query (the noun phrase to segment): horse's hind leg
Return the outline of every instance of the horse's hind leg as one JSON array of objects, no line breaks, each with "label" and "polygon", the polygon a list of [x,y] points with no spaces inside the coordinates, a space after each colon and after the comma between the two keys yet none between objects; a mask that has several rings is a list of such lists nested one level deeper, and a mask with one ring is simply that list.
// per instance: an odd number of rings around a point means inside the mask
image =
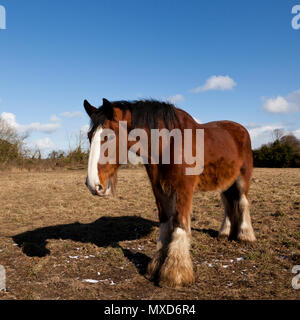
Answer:
[{"label": "horse's hind leg", "polygon": [[237,186],[239,190],[240,198],[239,196],[238,210],[240,217],[240,222],[238,230],[238,234],[237,238],[241,241],[252,242],[256,241],[256,239],[252,225],[251,221],[249,205],[248,197],[248,193],[250,186],[251,177],[253,169],[253,160],[252,151],[250,151],[247,156],[244,164],[241,170],[241,174],[237,181]]},{"label": "horse's hind leg", "polygon": [[252,226],[249,208],[249,202],[247,197],[248,187],[249,184],[245,182],[241,175],[234,184],[228,189],[221,194],[222,199],[224,206],[224,218],[222,226],[219,233],[219,237],[229,236],[229,239],[234,240],[245,241],[252,242],[256,240]]},{"label": "horse's hind leg", "polygon": [[233,208],[230,202],[229,202],[224,194],[225,193],[221,193],[221,198],[223,203],[224,209],[224,215],[223,220],[219,233],[218,237],[221,238],[228,238],[230,234],[231,227],[231,223],[230,218],[233,213]]},{"label": "horse's hind leg", "polygon": [[241,241],[252,242],[256,241],[256,239],[252,225],[251,220],[249,206],[249,202],[247,196],[244,194],[242,194],[239,200],[239,213],[241,217],[241,222],[239,225],[237,239]]}]

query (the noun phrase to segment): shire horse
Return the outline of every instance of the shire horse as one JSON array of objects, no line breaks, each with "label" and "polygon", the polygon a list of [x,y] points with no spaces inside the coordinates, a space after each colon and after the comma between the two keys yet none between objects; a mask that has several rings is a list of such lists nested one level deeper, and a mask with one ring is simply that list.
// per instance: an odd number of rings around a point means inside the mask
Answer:
[{"label": "shire horse", "polygon": [[[182,131],[184,129],[204,129],[204,168],[201,174],[195,175],[186,175],[184,169],[190,165],[186,163],[176,164],[171,159],[170,164],[144,164],[151,183],[159,214],[159,235],[156,252],[148,267],[148,274],[151,281],[161,281],[172,287],[180,287],[194,282],[194,275],[192,261],[189,253],[191,236],[190,216],[192,208],[193,195],[195,191],[220,191],[224,209],[224,217],[219,233],[220,238],[226,237],[232,240],[251,242],[256,240],[252,226],[249,209],[248,194],[253,166],[253,160],[250,136],[246,129],[239,124],[231,121],[218,121],[201,124],[197,123],[189,114],[169,103],[152,100],[126,101],[117,101],[113,102],[103,99],[103,105],[97,109],[84,100],[84,107],[91,120],[91,126],[88,135],[91,145],[86,184],[93,195],[104,196],[112,193],[115,189],[117,170],[120,166],[118,162],[119,138],[119,121],[126,121],[128,132],[135,128],[145,129],[148,135],[152,129],[177,128]],[[100,148],[104,141],[100,138],[102,129],[111,129],[116,135],[117,162],[113,164],[105,164],[99,163]],[[132,145],[132,141],[128,141],[128,148]],[[195,142],[193,139],[193,150]]]}]

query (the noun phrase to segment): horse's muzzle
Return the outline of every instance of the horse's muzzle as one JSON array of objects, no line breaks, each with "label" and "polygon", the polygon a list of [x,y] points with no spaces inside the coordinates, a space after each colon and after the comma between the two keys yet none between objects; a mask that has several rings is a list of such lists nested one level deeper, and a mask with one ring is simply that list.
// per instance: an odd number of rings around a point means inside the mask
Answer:
[{"label": "horse's muzzle", "polygon": [[89,184],[88,183],[87,178],[85,183],[87,187],[94,196],[98,196],[102,197],[107,196],[113,193],[111,191],[111,185],[109,181],[107,184],[107,188],[104,188],[102,184],[96,185],[95,188],[91,188]]}]

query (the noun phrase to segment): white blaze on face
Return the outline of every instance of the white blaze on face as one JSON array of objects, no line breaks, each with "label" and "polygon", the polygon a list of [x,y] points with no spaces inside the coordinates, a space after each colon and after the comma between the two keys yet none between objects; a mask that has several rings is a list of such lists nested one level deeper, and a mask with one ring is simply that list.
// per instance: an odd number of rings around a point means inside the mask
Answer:
[{"label": "white blaze on face", "polygon": [[98,173],[98,163],[100,159],[101,138],[101,134],[103,130],[100,126],[95,132],[92,139],[88,163],[87,185],[90,191],[93,192],[97,191],[98,187],[100,184]]}]

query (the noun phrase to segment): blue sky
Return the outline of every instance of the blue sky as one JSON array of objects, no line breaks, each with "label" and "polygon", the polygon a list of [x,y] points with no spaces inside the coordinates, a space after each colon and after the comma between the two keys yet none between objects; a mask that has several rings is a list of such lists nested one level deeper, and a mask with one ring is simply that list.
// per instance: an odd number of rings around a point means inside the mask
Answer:
[{"label": "blue sky", "polygon": [[48,0],[0,0],[0,4],[6,8],[7,30],[0,30],[0,115],[22,132],[29,132],[28,145],[33,148],[39,146],[46,155],[51,149],[67,149],[75,143],[75,136],[89,121],[83,110],[82,103],[85,98],[98,107],[103,97],[113,100],[146,98],[169,99],[202,122],[226,119],[240,122],[250,130],[254,148],[271,139],[271,131],[277,127],[293,133],[300,138],[300,30],[292,29],[291,22],[294,16],[291,12],[294,5],[300,4],[300,0],[264,0],[247,2],[238,0],[177,0],[130,0],[126,1],[116,0]]}]

